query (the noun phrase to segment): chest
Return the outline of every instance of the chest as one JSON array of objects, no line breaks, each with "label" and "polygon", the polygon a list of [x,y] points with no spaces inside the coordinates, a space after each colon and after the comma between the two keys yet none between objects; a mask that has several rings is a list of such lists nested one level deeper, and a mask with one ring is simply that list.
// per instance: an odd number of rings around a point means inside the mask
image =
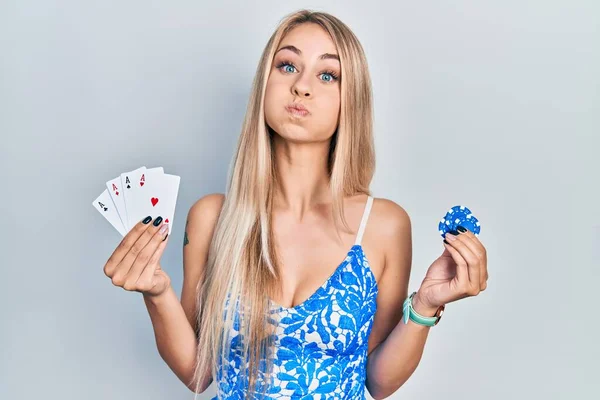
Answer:
[{"label": "chest", "polygon": [[[278,293],[272,294],[272,300],[278,305],[288,308],[296,307],[306,301],[334,275],[338,269],[342,268],[355,243],[361,215],[351,215],[347,217],[349,226],[353,228],[351,232],[340,229],[339,238],[332,221],[318,214],[309,216],[301,223],[294,222],[285,216],[273,216],[273,231],[279,259],[279,267],[282,278],[282,283]],[[362,251],[367,259],[375,279],[380,278],[383,268],[383,257],[381,249],[373,241],[370,235],[365,234],[361,240]]]}]

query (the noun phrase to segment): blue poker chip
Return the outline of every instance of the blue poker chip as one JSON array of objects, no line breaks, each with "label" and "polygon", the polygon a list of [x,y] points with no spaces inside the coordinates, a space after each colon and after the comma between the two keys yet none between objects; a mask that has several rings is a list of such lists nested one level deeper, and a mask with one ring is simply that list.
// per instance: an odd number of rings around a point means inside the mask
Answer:
[{"label": "blue poker chip", "polygon": [[477,237],[480,232],[480,224],[478,220],[467,207],[458,205],[453,207],[452,207],[440,221],[438,227],[440,234],[444,237],[447,232],[454,230],[459,226],[461,226],[469,230]]}]

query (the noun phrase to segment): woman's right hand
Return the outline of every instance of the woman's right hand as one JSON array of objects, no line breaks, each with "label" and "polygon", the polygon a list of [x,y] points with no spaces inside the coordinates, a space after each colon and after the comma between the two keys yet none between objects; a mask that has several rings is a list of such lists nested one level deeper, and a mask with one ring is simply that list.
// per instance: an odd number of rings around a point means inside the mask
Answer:
[{"label": "woman's right hand", "polygon": [[110,278],[115,286],[122,287],[128,291],[135,291],[152,296],[158,296],[167,290],[170,286],[170,278],[161,268],[159,263],[163,252],[168,242],[169,225],[163,223],[163,219],[159,216],[150,224],[151,217],[146,218],[135,225],[125,236],[109,258],[104,267],[104,274]]}]

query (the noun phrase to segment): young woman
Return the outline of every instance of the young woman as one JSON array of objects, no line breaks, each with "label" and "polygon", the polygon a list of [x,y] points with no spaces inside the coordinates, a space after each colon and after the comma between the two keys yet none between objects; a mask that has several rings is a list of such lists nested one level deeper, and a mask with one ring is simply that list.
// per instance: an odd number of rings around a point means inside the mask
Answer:
[{"label": "young woman", "polygon": [[[329,14],[303,10],[287,16],[269,39],[260,61],[225,195],[213,194],[202,197],[189,209],[184,240],[184,283],[180,302],[159,262],[167,242],[168,230],[160,217],[139,222],[126,236],[104,266],[114,285],[142,293],[153,324],[159,353],[176,375],[195,393],[202,393],[214,379],[219,399],[363,399],[365,386],[375,400],[390,396],[410,377],[420,361],[430,327],[438,321],[445,304],[484,291],[488,280],[485,248],[472,233],[464,229],[446,237],[444,253],[431,264],[419,289],[409,297],[408,287],[412,256],[411,223],[405,209],[390,200],[372,197],[369,188],[374,171],[371,85],[365,57],[359,41],[345,24]],[[410,318],[403,320],[403,305],[409,304]]]}]

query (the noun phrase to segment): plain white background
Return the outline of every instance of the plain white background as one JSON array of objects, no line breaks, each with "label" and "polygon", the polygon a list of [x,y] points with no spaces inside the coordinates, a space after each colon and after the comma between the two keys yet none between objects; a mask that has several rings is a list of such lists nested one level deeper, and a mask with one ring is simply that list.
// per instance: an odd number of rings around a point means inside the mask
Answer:
[{"label": "plain white background", "polygon": [[0,399],[29,399],[33,396],[54,399],[188,399],[194,397],[158,356],[151,325],[141,295],[114,287],[101,269],[121,237],[90,205],[109,179],[140,166],[163,166],[166,172],[182,176],[174,231],[162,263],[180,294],[182,279],[182,246],[185,215],[195,200],[209,192],[224,192],[227,169],[239,133],[259,55],[281,17],[303,6],[329,12],[346,22],[360,39],[366,51],[374,87],[377,169],[372,188],[376,197],[391,198],[406,209],[413,220],[413,271],[409,290],[416,290],[429,265],[443,250],[436,225],[448,208],[459,203],[469,206],[482,223],[481,237],[489,252],[490,288],[479,296],[449,304],[442,322],[431,331],[421,365],[391,399],[599,399],[597,302],[600,260],[599,130],[600,126],[600,7],[595,1],[455,1],[451,2],[373,1],[284,2],[280,1],[19,1],[0,3],[0,169],[2,176],[0,207],[2,211],[0,299]]}]

